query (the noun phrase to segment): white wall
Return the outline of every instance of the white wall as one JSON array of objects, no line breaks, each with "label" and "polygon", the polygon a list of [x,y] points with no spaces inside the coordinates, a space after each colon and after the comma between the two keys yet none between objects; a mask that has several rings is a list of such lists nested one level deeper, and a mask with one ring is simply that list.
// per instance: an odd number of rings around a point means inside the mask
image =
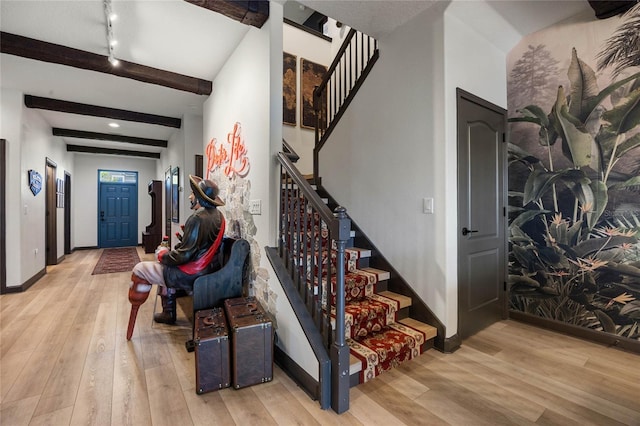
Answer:
[{"label": "white wall", "polygon": [[283,24],[283,51],[296,56],[297,64],[297,73],[296,126],[282,125],[283,137],[301,158],[295,165],[302,174],[313,174],[313,150],[315,143],[315,133],[314,129],[301,128],[301,91],[300,86],[302,69],[301,64],[302,58],[328,67],[333,59],[331,52],[332,43],[326,40],[287,24]]},{"label": "white wall", "polygon": [[[379,41],[380,58],[320,155],[320,173],[324,185],[338,202],[347,207],[349,214],[446,327],[446,338],[457,333],[457,181],[456,86],[496,103],[506,105],[505,54],[466,28],[464,22],[445,14],[447,4],[443,2],[435,5]],[[434,197],[434,214],[423,214],[422,208],[424,197]]]},{"label": "white wall", "polygon": [[151,198],[148,194],[148,185],[151,180],[156,179],[156,159],[105,155],[99,154],[89,154],[75,153],[74,158],[74,172],[72,176],[72,224],[74,236],[72,243],[72,248],[87,247],[94,247],[98,245],[98,170],[118,170],[138,172],[138,244],[142,241],[141,235],[145,228],[151,221]]},{"label": "white wall", "polygon": [[[162,153],[160,161],[158,161],[156,173],[156,179],[164,182],[165,173],[170,168],[179,167],[179,186],[181,190],[179,194],[179,223],[172,222],[170,235],[171,247],[177,243],[175,233],[181,231],[180,227],[192,213],[188,198],[191,192],[189,183],[188,176],[195,173],[195,154],[203,154],[203,148],[202,144],[203,136],[203,121],[202,116],[189,114],[182,117],[182,125],[180,131],[173,134],[168,143],[167,149]],[[163,186],[163,212],[162,231],[164,235],[166,216],[164,206],[165,201],[164,196],[164,183]]]},{"label": "white wall", "polygon": [[[51,128],[36,110],[26,108],[23,104],[23,93],[14,90],[2,89],[1,98],[2,121],[1,134],[7,141],[7,200],[6,207],[7,235],[7,287],[20,286],[43,270],[46,264],[45,206],[46,200],[45,178],[46,174],[45,164],[48,159],[56,164],[56,178],[64,179],[65,171],[73,175],[72,155],[66,152],[66,147],[52,136]],[[64,209],[56,207],[57,223],[57,254],[59,259],[64,253]],[[42,190],[35,196],[29,188],[28,170],[36,170],[44,180]]]},{"label": "white wall", "polygon": [[[443,160],[434,163],[443,185],[439,185],[436,191],[436,199],[444,200],[444,211],[457,213],[440,216],[436,227],[442,230],[441,234],[445,256],[440,259],[445,268],[447,299],[444,322],[447,326],[447,338],[458,328],[458,302],[457,270],[458,266],[457,245],[458,225],[457,212],[457,111],[456,88],[460,88],[477,96],[506,109],[507,103],[506,54],[475,31],[455,14],[455,8],[459,6],[455,1],[445,12],[444,36],[445,40],[444,71],[444,104],[445,117],[444,138],[447,144],[436,144],[435,157]],[[496,28],[512,28],[507,22],[485,3],[478,3],[483,22],[490,22]]]},{"label": "white wall", "polygon": [[0,136],[6,140],[7,155],[6,164],[6,239],[7,244],[6,259],[6,271],[7,287],[14,287],[22,284],[21,259],[22,242],[21,237],[22,216],[21,195],[21,153],[22,147],[20,140],[22,125],[22,93],[14,90],[1,89],[0,94]]},{"label": "white wall", "polygon": [[[273,156],[282,147],[282,6],[271,1],[269,19],[261,29],[251,28],[241,43],[214,80],[214,91],[204,105],[203,148],[215,137],[217,145],[230,150],[230,145],[226,143],[228,134],[232,132],[236,122],[242,125],[242,140],[246,147],[246,157],[250,163],[249,173],[244,176],[236,174],[226,175],[222,166],[206,172],[208,177],[218,182],[221,189],[220,197],[227,203],[222,209],[227,221],[227,235],[240,236],[250,241],[252,266],[255,274],[253,292],[275,317],[277,325],[278,344],[287,354],[313,377],[318,379],[318,366],[278,281],[264,252],[264,246],[275,244],[275,229],[278,194],[274,188],[275,175],[278,169]],[[252,215],[248,213],[250,200],[262,200],[262,215]]]},{"label": "white wall", "polygon": [[[21,265],[23,282],[42,270],[46,262],[46,236],[45,232],[46,210],[46,158],[56,164],[56,179],[64,179],[65,170],[72,173],[72,155],[66,151],[66,146],[54,137],[50,127],[36,110],[24,107],[21,140],[22,149],[21,162],[22,167],[20,187],[21,188],[22,212],[21,237],[23,244],[21,251]],[[55,208],[56,220],[57,258],[61,258],[64,254],[64,208]],[[29,187],[27,170],[37,170],[43,178],[43,189],[38,195],[34,196]]]},{"label": "white wall", "polygon": [[[444,144],[444,66],[442,61],[444,46],[443,5],[439,3],[379,41],[380,58],[321,153],[320,174],[324,185],[337,202],[348,208],[348,213],[441,321],[445,322],[447,307],[447,254],[444,250],[446,237],[441,224],[451,212],[446,211],[443,195],[442,158],[437,156],[438,145]],[[422,201],[423,197],[435,197],[435,212],[431,215],[422,214]],[[449,171],[455,174],[455,168]]]}]

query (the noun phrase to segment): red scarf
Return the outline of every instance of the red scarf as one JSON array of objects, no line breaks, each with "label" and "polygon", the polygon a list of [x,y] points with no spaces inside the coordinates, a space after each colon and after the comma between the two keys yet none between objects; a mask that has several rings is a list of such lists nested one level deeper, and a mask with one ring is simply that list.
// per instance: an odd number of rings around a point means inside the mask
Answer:
[{"label": "red scarf", "polygon": [[222,218],[220,230],[216,239],[212,245],[203,256],[196,260],[182,265],[178,265],[178,268],[183,272],[190,275],[193,275],[201,271],[209,265],[219,248],[223,238],[225,229],[225,220],[222,215]]}]

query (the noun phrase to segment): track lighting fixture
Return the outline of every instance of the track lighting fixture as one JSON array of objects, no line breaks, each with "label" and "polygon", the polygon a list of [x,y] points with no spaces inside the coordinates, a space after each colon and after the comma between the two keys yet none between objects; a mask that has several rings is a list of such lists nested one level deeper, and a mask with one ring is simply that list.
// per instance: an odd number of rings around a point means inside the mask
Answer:
[{"label": "track lighting fixture", "polygon": [[119,60],[115,58],[114,52],[114,48],[117,44],[117,41],[114,36],[113,25],[113,21],[117,19],[117,15],[113,11],[112,7],[111,0],[103,0],[104,10],[106,22],[106,31],[108,54],[108,60],[114,67],[119,65]]}]

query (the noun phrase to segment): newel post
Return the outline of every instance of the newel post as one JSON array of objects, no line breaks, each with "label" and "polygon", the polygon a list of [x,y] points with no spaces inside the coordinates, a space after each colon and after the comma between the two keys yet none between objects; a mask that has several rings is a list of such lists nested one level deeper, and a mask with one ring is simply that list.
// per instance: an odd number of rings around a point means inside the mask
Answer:
[{"label": "newel post", "polygon": [[[336,243],[337,256],[336,263],[336,315],[335,338],[330,352],[332,369],[331,372],[332,380],[331,405],[333,410],[339,414],[349,410],[349,386],[350,382],[349,371],[349,348],[346,344],[345,339],[345,250],[347,241],[350,235],[350,220],[346,214],[346,208],[339,206],[334,211],[334,215],[338,221],[337,234],[334,238]],[[331,300],[329,294],[327,299]]]}]

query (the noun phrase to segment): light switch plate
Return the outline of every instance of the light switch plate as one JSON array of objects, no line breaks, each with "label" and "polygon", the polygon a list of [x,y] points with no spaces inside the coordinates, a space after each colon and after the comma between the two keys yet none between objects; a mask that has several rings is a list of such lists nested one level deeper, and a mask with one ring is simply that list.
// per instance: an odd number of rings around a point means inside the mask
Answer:
[{"label": "light switch plate", "polygon": [[423,201],[423,213],[428,214],[433,214],[434,212],[434,199],[432,198],[424,198]]}]

